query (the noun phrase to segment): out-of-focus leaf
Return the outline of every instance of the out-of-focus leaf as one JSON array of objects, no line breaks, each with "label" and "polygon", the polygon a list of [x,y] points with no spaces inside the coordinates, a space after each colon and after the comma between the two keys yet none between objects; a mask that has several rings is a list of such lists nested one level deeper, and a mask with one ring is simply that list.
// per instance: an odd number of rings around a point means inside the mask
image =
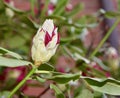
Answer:
[{"label": "out-of-focus leaf", "polygon": [[7,91],[3,91],[5,92],[0,92],[0,98],[8,98],[8,95],[11,93]]},{"label": "out-of-focus leaf", "polygon": [[60,39],[60,41],[61,43],[66,42],[68,42],[79,39],[80,37],[80,35],[74,35],[74,36],[63,38]]},{"label": "out-of-focus leaf", "polygon": [[51,65],[47,63],[43,64],[41,65],[43,66],[39,66],[38,70],[39,68],[39,70],[52,71],[54,70],[54,67]]},{"label": "out-of-focus leaf", "polygon": [[64,46],[64,50],[75,60],[82,60],[87,64],[91,63],[90,62],[88,59],[75,52],[73,54],[71,51],[70,52],[68,48]]},{"label": "out-of-focus leaf", "polygon": [[36,81],[37,79],[40,83],[44,83],[46,80],[37,76],[36,77]]},{"label": "out-of-focus leaf", "polygon": [[83,89],[79,95],[74,98],[94,98],[94,96],[92,92],[87,89]]},{"label": "out-of-focus leaf", "polygon": [[104,64],[101,59],[100,59],[96,57],[94,57],[93,60],[98,63],[100,67],[107,71],[111,70],[106,66]]},{"label": "out-of-focus leaf", "polygon": [[10,5],[10,4],[4,2],[5,6],[6,6],[14,11],[19,14],[24,14],[28,12],[15,8],[15,7]]},{"label": "out-of-focus leaf", "polygon": [[46,0],[44,5],[44,9],[43,7],[40,17],[41,19],[45,18],[43,17],[46,16],[46,12],[48,11],[48,8],[50,0]]},{"label": "out-of-focus leaf", "polygon": [[83,53],[83,50],[75,46],[70,46],[72,50],[73,50],[79,53]]},{"label": "out-of-focus leaf", "polygon": [[[22,37],[16,35],[16,36],[11,37],[13,38],[7,38],[9,39],[5,41],[9,44],[11,48],[17,48],[24,45],[26,42],[26,40]],[[17,40],[18,40],[18,41],[17,42]]]},{"label": "out-of-focus leaf", "polygon": [[55,91],[56,98],[65,98],[64,94],[63,94],[59,88],[53,84],[51,84],[50,87],[52,89]]},{"label": "out-of-focus leaf", "polygon": [[87,81],[91,88],[94,90],[99,92],[108,94],[113,95],[120,95],[120,81],[116,80],[112,78],[101,79],[97,78],[83,77],[84,76],[80,77]]},{"label": "out-of-focus leaf", "polygon": [[86,63],[89,64],[90,62],[91,61],[77,53],[74,53],[74,57],[78,60],[82,60]]},{"label": "out-of-focus leaf", "polygon": [[8,50],[4,48],[0,47],[0,54],[1,54],[5,55],[3,54],[9,55],[18,59],[22,59],[22,57],[18,54],[14,52]]},{"label": "out-of-focus leaf", "polygon": [[25,16],[22,16],[21,19],[21,21],[25,23],[30,27],[34,29],[38,29],[39,27],[39,25],[35,22],[29,18]]},{"label": "out-of-focus leaf", "polygon": [[100,92],[94,91],[94,98],[107,98],[102,96],[104,95],[106,95]]},{"label": "out-of-focus leaf", "polygon": [[31,8],[32,14],[34,17],[34,11],[36,0],[30,0]]},{"label": "out-of-focus leaf", "polygon": [[4,9],[4,5],[3,0],[0,0],[0,14]]},{"label": "out-of-focus leaf", "polygon": [[80,73],[75,73],[77,74],[67,74],[57,75],[50,78],[49,79],[61,84],[64,84],[72,80],[74,81],[78,79],[79,79],[80,75]]},{"label": "out-of-focus leaf", "polygon": [[32,63],[27,61],[15,59],[8,58],[0,56],[0,66],[9,67],[14,67],[23,66],[32,65]]},{"label": "out-of-focus leaf", "polygon": [[63,16],[55,15],[51,15],[46,17],[47,18],[54,19],[61,20],[65,21],[67,19]]},{"label": "out-of-focus leaf", "polygon": [[84,25],[76,23],[69,23],[65,22],[64,24],[63,22],[63,25],[70,26],[72,26],[78,29],[85,28],[92,28],[97,26],[98,24],[97,23],[89,24],[84,24]]},{"label": "out-of-focus leaf", "polygon": [[105,13],[105,17],[110,18],[119,18],[120,16],[120,12],[112,12],[110,11]]},{"label": "out-of-focus leaf", "polygon": [[58,0],[56,7],[53,13],[53,15],[61,15],[61,14],[65,9],[66,3],[67,5],[68,0]]},{"label": "out-of-focus leaf", "polygon": [[83,4],[80,4],[76,5],[74,9],[67,14],[68,17],[72,17],[78,13],[79,12],[80,14],[80,12],[83,8]]}]

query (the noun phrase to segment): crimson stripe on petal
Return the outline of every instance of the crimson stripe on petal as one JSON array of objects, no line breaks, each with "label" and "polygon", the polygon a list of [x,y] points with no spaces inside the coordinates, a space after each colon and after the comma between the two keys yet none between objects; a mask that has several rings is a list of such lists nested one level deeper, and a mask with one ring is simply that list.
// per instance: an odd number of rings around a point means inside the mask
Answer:
[{"label": "crimson stripe on petal", "polygon": [[55,34],[55,32],[56,26],[54,26],[54,28],[52,32],[52,38]]},{"label": "crimson stripe on petal", "polygon": [[52,38],[50,36],[48,32],[46,32],[45,37],[45,41],[44,39],[45,46],[50,42]]},{"label": "crimson stripe on petal", "polygon": [[57,39],[57,43],[55,44],[59,44],[60,42],[60,34],[58,33]]}]

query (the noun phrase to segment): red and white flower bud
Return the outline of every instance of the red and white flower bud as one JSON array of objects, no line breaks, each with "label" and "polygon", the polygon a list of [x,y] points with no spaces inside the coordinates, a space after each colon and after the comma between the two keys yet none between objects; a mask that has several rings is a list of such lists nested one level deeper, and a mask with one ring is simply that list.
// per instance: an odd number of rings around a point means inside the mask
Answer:
[{"label": "red and white flower bud", "polygon": [[57,31],[58,29],[58,28],[54,26],[53,21],[53,20],[48,19],[43,23],[42,27],[40,27],[33,39],[33,43],[31,51],[32,55],[32,57],[33,61],[37,64],[35,65],[39,65],[40,63],[44,63],[50,60],[50,59],[55,53],[60,41],[59,39],[59,35]]}]

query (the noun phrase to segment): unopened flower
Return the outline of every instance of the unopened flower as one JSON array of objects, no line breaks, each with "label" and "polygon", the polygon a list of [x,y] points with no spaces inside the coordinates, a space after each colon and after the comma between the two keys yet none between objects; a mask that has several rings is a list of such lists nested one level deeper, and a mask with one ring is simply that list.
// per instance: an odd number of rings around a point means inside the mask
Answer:
[{"label": "unopened flower", "polygon": [[69,3],[70,4],[67,4],[66,8],[65,8],[67,12],[71,11],[73,9],[73,5]]},{"label": "unopened flower", "polygon": [[6,15],[11,18],[14,16],[14,12],[9,8],[6,8]]},{"label": "unopened flower", "polygon": [[117,69],[118,71],[119,65],[119,56],[117,51],[114,47],[110,47],[106,50],[105,55],[106,59],[107,58],[106,60],[108,64],[111,68],[112,71],[116,72]]},{"label": "unopened flower", "polygon": [[51,2],[48,6],[48,8],[47,15],[51,15],[53,12],[55,8],[55,4],[54,6]]},{"label": "unopened flower", "polygon": [[53,20],[48,19],[43,23],[42,27],[40,27],[33,39],[33,43],[31,51],[32,55],[32,58],[35,63],[35,65],[41,65],[39,64],[44,63],[50,60],[50,59],[55,53],[60,41],[59,39],[59,35],[57,31],[58,28],[54,26],[53,21]]}]

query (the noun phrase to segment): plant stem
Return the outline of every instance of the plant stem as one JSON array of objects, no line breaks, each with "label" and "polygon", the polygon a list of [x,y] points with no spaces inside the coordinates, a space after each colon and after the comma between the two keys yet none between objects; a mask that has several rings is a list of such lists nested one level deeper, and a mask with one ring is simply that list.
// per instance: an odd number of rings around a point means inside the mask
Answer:
[{"label": "plant stem", "polygon": [[32,74],[36,71],[37,67],[33,67],[32,69],[22,81],[12,90],[8,97],[9,98],[11,98],[16,91],[27,81]]},{"label": "plant stem", "polygon": [[109,30],[105,36],[101,41],[94,51],[91,53],[90,58],[90,59],[94,57],[98,51],[108,38],[112,32],[118,24],[120,20],[120,19],[117,19],[115,23],[113,25]]}]

